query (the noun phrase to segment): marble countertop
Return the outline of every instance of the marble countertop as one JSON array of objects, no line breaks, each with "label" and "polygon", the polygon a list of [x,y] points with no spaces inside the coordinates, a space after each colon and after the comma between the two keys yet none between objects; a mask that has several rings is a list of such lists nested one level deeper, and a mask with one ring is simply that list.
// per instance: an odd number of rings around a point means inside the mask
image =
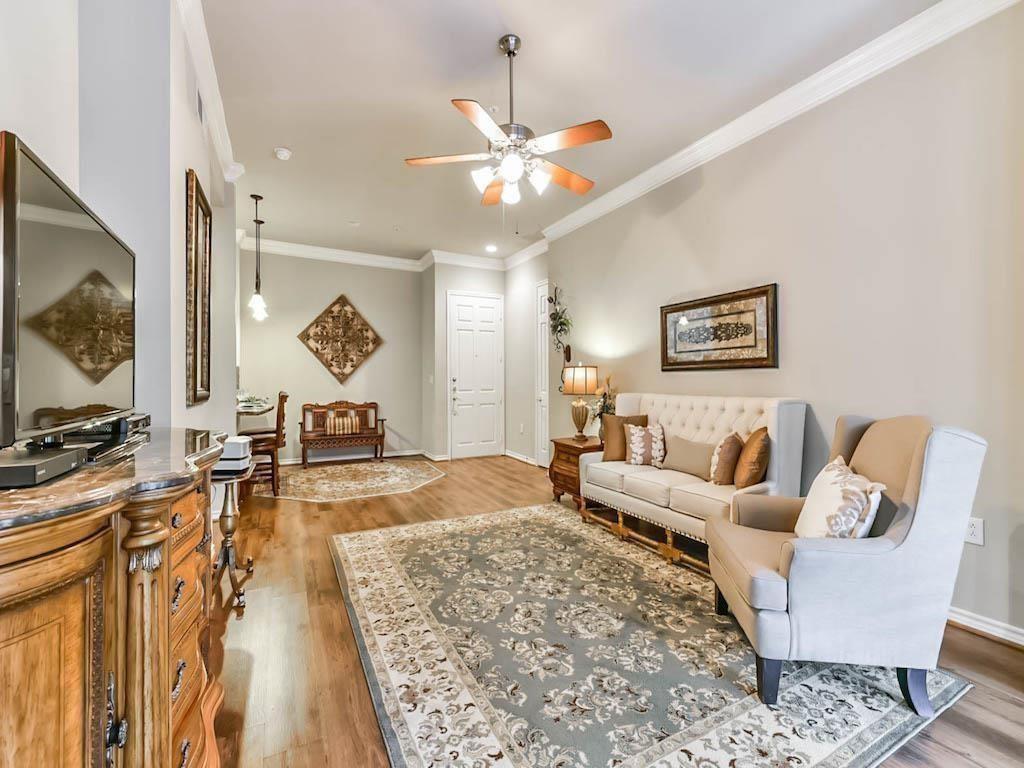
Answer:
[{"label": "marble countertop", "polygon": [[0,490],[0,533],[26,525],[69,515],[107,504],[140,493],[189,484],[221,455],[223,434],[210,431],[176,428],[155,428],[148,430],[149,441],[135,449],[130,456],[108,463],[88,465],[67,475],[35,487]]}]

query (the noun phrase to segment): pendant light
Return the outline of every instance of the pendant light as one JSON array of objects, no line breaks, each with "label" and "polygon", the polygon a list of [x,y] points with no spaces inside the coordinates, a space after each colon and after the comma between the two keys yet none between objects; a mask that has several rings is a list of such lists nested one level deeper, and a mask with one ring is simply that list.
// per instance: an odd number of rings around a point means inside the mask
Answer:
[{"label": "pendant light", "polygon": [[261,225],[266,223],[258,217],[258,203],[263,199],[261,195],[251,194],[255,207],[255,216],[253,220],[256,228],[256,256],[255,285],[254,292],[248,303],[252,316],[256,321],[261,322],[268,317],[266,304],[261,294],[261,265],[260,232]]}]

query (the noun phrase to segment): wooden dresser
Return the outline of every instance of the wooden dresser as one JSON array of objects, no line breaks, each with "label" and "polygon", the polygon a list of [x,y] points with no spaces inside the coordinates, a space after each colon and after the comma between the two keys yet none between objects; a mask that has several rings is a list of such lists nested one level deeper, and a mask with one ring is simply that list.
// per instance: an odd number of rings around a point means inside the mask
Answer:
[{"label": "wooden dresser", "polygon": [[571,437],[551,439],[554,449],[549,470],[549,477],[552,483],[554,500],[558,502],[563,494],[570,494],[577,506],[581,507],[579,467],[579,456],[584,453],[588,453],[603,450],[603,442],[595,437],[588,437],[585,441]]},{"label": "wooden dresser", "polygon": [[0,768],[87,766],[91,768],[216,768],[220,765],[212,721],[223,698],[223,687],[208,675],[211,538],[210,505],[210,470],[222,451],[220,441],[204,430],[151,430],[150,441],[128,458],[103,466],[91,466],[36,488],[0,491]]}]

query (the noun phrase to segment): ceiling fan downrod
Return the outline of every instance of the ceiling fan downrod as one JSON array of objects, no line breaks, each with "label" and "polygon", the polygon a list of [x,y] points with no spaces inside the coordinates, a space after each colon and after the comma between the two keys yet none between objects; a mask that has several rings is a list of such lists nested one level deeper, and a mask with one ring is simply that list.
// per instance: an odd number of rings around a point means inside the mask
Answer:
[{"label": "ceiling fan downrod", "polygon": [[506,34],[500,38],[498,43],[499,49],[508,57],[509,71],[509,124],[514,124],[514,101],[513,78],[513,62],[521,46],[521,38],[514,34]]}]

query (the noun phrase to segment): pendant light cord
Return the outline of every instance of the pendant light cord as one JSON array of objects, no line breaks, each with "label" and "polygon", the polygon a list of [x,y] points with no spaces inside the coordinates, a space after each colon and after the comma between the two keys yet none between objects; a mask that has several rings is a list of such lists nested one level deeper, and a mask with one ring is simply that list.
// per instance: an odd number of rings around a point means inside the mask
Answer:
[{"label": "pendant light cord", "polygon": [[508,51],[509,69],[509,122],[514,124],[514,103],[513,80],[513,63],[515,55],[514,51]]}]

